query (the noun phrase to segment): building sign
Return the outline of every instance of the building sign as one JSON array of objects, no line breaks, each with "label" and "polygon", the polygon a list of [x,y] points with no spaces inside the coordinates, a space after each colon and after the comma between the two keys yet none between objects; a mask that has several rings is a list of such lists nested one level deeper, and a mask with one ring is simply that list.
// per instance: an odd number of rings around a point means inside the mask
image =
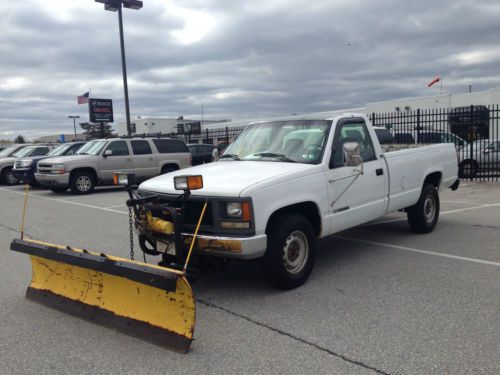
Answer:
[{"label": "building sign", "polygon": [[89,98],[89,118],[90,122],[94,123],[109,122],[113,122],[113,108],[111,99],[103,99]]}]

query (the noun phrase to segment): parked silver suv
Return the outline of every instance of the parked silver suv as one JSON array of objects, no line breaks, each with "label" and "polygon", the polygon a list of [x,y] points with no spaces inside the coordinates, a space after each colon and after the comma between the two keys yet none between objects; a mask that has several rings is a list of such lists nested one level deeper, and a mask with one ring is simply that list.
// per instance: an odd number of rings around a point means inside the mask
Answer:
[{"label": "parked silver suv", "polygon": [[191,158],[189,150],[182,140],[167,138],[118,138],[116,139],[101,139],[90,141],[85,145],[73,156],[58,157],[45,159],[38,163],[37,173],[34,174],[37,182],[55,192],[64,192],[69,187],[74,194],[87,194],[92,192],[96,185],[113,185],[113,172],[134,173],[139,181],[148,179],[157,175],[191,166]]}]

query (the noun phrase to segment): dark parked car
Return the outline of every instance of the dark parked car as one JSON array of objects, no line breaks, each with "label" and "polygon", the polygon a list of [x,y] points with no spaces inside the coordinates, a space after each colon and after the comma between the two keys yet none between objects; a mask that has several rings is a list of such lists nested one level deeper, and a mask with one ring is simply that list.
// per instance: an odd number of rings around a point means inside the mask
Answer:
[{"label": "dark parked car", "polygon": [[213,161],[213,150],[218,148],[216,146],[208,144],[187,144],[188,147],[191,153],[192,157],[192,166],[197,165],[205,163],[209,163]]},{"label": "dark parked car", "polygon": [[396,143],[394,137],[391,132],[387,129],[383,127],[374,127],[375,132],[380,144],[392,144]]},{"label": "dark parked car", "polygon": [[36,186],[40,185],[36,181],[34,174],[37,169],[38,162],[42,160],[50,157],[72,155],[82,147],[86,142],[75,142],[73,143],[66,143],[52,149],[49,153],[42,155],[38,154],[27,157],[20,157],[16,159],[12,170],[16,178],[21,182],[26,182],[30,184],[30,186]]}]

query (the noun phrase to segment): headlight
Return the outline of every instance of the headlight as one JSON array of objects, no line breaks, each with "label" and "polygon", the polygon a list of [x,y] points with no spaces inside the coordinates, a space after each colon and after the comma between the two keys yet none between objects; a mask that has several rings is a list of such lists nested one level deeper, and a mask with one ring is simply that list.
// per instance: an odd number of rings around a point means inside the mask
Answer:
[{"label": "headlight", "polygon": [[227,217],[239,219],[247,221],[251,220],[250,215],[250,206],[249,202],[230,202],[226,203],[226,211]]},{"label": "headlight", "polygon": [[59,174],[64,174],[65,172],[65,165],[63,164],[53,164],[52,167],[52,173]]},{"label": "headlight", "polygon": [[22,160],[17,163],[17,165],[19,168],[23,168],[30,167],[33,163],[33,161],[28,159],[29,160]]},{"label": "headlight", "polygon": [[226,206],[226,212],[229,217],[241,218],[242,210],[241,203],[237,202],[236,202],[232,203],[227,203]]}]

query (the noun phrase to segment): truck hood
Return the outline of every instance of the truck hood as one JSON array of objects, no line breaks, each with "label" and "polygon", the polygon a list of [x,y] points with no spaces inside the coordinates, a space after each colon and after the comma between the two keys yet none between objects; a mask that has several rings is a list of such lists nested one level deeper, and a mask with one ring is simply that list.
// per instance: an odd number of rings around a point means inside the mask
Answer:
[{"label": "truck hood", "polygon": [[180,190],[175,190],[173,177],[181,175],[202,175],[204,187],[200,190],[192,191],[192,195],[209,196],[236,197],[240,195],[242,191],[254,185],[269,180],[275,179],[281,175],[299,173],[308,170],[313,170],[319,166],[316,165],[282,162],[248,161],[218,161],[172,172],[147,180],[138,187],[142,190],[159,193],[170,194],[179,194]]},{"label": "truck hood", "polygon": [[13,165],[15,161],[16,158],[14,157],[2,157],[4,158],[0,158],[0,164],[1,166],[5,165],[9,165],[9,164]]},{"label": "truck hood", "polygon": [[50,157],[46,158],[43,162],[46,163],[55,164],[71,162],[76,161],[85,157],[95,156],[93,155],[67,155],[69,156],[64,156]]}]

